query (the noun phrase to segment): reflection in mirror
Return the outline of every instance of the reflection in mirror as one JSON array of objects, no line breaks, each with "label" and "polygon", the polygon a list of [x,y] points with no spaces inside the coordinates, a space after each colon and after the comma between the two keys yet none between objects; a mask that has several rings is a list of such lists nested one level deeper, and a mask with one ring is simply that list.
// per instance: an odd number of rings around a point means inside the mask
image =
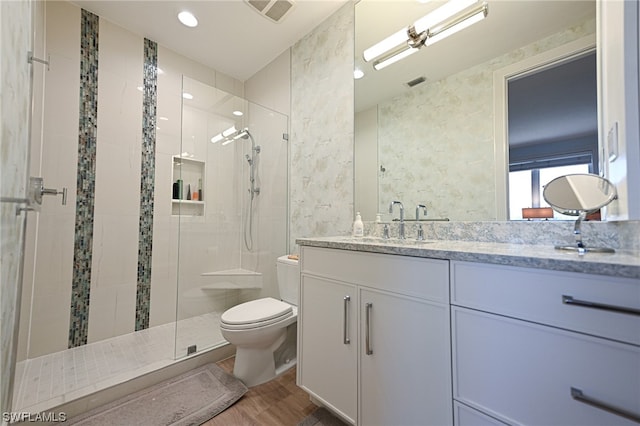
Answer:
[{"label": "reflection in mirror", "polygon": [[[508,182],[509,198],[509,219],[514,220],[524,219],[529,209],[545,208],[540,192],[547,183],[556,177],[572,173],[598,173],[597,85],[595,48],[585,53],[570,56],[551,64],[545,64],[538,69],[510,78],[507,83],[509,170]],[[557,215],[556,219],[565,219]]]},{"label": "reflection in mirror", "polygon": [[608,180],[597,175],[589,174],[574,174],[558,177],[547,184],[544,189],[543,196],[553,209],[563,214],[574,216],[578,216],[574,226],[574,233],[577,245],[571,246],[556,246],[557,249],[578,251],[579,253],[592,252],[614,252],[611,248],[591,247],[587,248],[582,241],[581,223],[589,213],[596,212],[610,203],[617,198],[617,192],[613,184]]},{"label": "reflection in mirror", "polygon": [[[507,163],[498,165],[494,151],[494,71],[587,36],[595,37],[595,2],[518,1],[514,2],[489,2],[490,12],[486,19],[380,71],[364,69],[365,76],[355,82],[356,100],[355,158],[356,176],[355,204],[365,220],[372,220],[378,212],[388,219],[386,208],[390,200],[399,199],[407,206],[426,204],[429,210],[428,219],[449,218],[453,220],[494,220],[507,218],[506,187],[496,187],[497,175],[507,176]],[[360,64],[362,51],[389,34],[425,15],[428,7],[435,7],[443,2],[429,2],[411,17],[403,16],[399,22],[392,22],[406,3],[417,9],[416,2],[398,2],[361,0],[356,6],[356,65]],[[406,83],[424,77],[424,82],[409,87]],[[372,36],[369,32],[379,28],[383,36]],[[377,13],[371,12],[374,6],[379,9]]]},{"label": "reflection in mirror", "polygon": [[614,186],[607,180],[597,175],[589,174],[573,174],[559,177],[553,180],[546,185],[543,192],[544,199],[557,211],[567,215],[578,216],[583,213],[591,213],[598,210],[607,205],[616,198],[616,191]]}]

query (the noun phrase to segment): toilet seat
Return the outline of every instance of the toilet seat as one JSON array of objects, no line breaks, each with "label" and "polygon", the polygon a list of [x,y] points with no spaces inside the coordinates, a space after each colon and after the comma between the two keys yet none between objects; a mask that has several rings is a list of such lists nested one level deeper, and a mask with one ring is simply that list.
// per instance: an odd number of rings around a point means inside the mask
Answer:
[{"label": "toilet seat", "polygon": [[269,297],[240,304],[229,309],[222,314],[221,319],[221,327],[230,330],[244,330],[258,328],[273,324],[289,318],[293,315],[293,311],[292,306],[287,303]]}]

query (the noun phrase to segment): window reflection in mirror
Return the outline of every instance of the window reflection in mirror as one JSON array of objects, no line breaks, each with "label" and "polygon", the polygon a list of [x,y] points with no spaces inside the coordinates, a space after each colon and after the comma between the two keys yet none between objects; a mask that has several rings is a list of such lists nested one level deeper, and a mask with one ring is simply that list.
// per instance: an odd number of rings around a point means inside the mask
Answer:
[{"label": "window reflection in mirror", "polygon": [[[508,83],[509,192],[509,220],[523,220],[523,209],[549,207],[542,197],[542,190],[547,183],[560,176],[575,173],[598,173],[597,96],[596,63],[595,51],[565,60],[536,72],[529,72],[526,76],[511,78]],[[554,211],[553,217],[543,219],[570,220],[575,219]]]}]

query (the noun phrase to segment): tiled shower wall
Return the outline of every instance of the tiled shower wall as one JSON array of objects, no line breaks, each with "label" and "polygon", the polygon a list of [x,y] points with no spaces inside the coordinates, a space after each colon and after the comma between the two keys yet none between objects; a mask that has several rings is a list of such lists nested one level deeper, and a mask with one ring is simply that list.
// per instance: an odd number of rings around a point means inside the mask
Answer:
[{"label": "tiled shower wall", "polygon": [[[157,63],[162,72],[157,77],[157,116],[167,118],[155,127],[155,174],[151,173],[149,159],[143,163],[142,151],[147,149],[143,139],[143,115],[144,79],[145,39],[100,18],[97,23],[97,91],[93,106],[97,107],[95,167],[95,188],[93,196],[93,243],[88,247],[74,247],[75,207],[77,203],[78,125],[81,121],[79,111],[81,21],[82,10],[67,2],[45,2],[47,53],[51,59],[51,68],[46,74],[42,136],[34,135],[34,146],[43,148],[37,157],[44,159],[32,163],[32,174],[44,176],[46,187],[69,189],[67,205],[62,207],[59,197],[46,197],[37,220],[38,236],[27,240],[27,252],[35,254],[37,261],[25,266],[29,276],[24,284],[19,346],[19,360],[66,349],[69,343],[74,255],[80,250],[90,251],[89,303],[78,304],[76,314],[86,324],[86,341],[90,342],[134,331],[136,319],[136,290],[138,279],[141,191],[141,175],[152,176],[155,183],[152,228],[147,228],[145,235],[153,234],[152,246],[145,247],[153,272],[153,288],[149,300],[140,304],[151,326],[176,320],[176,283],[178,218],[171,216],[170,204],[171,156],[180,153],[181,92],[183,74],[237,95],[243,95],[243,84],[163,48],[157,46]],[[83,343],[83,337],[73,337],[73,343]]]}]

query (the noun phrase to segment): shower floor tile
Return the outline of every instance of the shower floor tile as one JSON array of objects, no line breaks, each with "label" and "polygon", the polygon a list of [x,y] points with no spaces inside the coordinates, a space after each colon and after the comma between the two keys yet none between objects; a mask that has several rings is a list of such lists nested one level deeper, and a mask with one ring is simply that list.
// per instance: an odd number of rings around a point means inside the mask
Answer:
[{"label": "shower floor tile", "polygon": [[23,361],[17,363],[13,399],[13,411],[43,412],[63,403],[71,401],[177,362],[186,355],[188,346],[197,345],[198,350],[218,345],[226,342],[219,331],[220,313],[210,313],[116,337]]}]

